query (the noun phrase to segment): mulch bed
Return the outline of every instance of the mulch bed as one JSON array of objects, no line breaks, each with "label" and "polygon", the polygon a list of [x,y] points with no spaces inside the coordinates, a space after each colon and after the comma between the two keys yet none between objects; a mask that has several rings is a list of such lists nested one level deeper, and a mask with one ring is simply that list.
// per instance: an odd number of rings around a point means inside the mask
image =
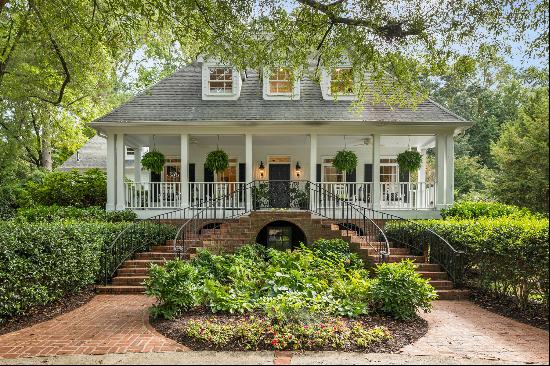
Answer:
[{"label": "mulch bed", "polygon": [[483,308],[495,313],[544,330],[549,330],[549,325],[548,312],[543,305],[534,303],[527,309],[523,310],[517,307],[512,298],[508,297],[498,297],[482,290],[472,289],[470,295],[470,300]]},{"label": "mulch bed", "polygon": [[90,286],[76,293],[65,296],[56,301],[49,304],[32,308],[28,310],[24,313],[10,318],[0,324],[0,335],[16,331],[51,319],[57,316],[71,311],[89,302],[96,294],[93,286]]},{"label": "mulch bed", "polygon": [[[378,315],[370,315],[354,319],[361,321],[365,327],[371,328],[379,326],[383,326],[387,328],[393,337],[389,340],[374,343],[367,349],[340,349],[343,351],[354,351],[382,353],[396,353],[403,347],[414,342],[418,339],[425,335],[428,329],[428,323],[423,318],[418,317],[411,321],[399,321],[389,317]],[[232,344],[225,347],[219,347],[213,348],[212,345],[204,342],[199,342],[183,333],[180,328],[184,322],[191,320],[202,321],[215,318],[217,321],[229,323],[239,318],[246,319],[246,316],[236,315],[212,314],[202,310],[196,310],[173,320],[155,319],[151,318],[150,323],[161,334],[195,351],[204,350],[231,351],[247,351],[238,344]],[[306,349],[315,351],[330,350],[338,350],[328,345],[326,347],[315,349]],[[258,349],[261,350],[273,350],[273,348]],[[348,322],[346,317],[341,319]]]}]

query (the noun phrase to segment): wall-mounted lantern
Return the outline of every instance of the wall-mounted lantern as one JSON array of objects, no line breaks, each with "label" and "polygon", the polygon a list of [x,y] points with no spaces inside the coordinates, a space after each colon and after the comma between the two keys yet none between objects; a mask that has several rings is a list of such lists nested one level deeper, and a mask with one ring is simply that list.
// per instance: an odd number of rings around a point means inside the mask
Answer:
[{"label": "wall-mounted lantern", "polygon": [[265,172],[265,167],[263,163],[263,161],[261,161],[259,165],[259,170],[260,178],[264,178]]},{"label": "wall-mounted lantern", "polygon": [[296,176],[299,178],[301,175],[301,167],[299,163],[300,162],[297,162],[295,168],[296,172]]}]

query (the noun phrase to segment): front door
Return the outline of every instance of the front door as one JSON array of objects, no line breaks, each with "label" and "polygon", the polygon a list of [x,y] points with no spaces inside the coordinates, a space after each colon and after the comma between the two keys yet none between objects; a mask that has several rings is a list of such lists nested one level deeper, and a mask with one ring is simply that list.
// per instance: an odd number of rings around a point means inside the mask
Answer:
[{"label": "front door", "polygon": [[270,207],[275,208],[290,208],[290,164],[277,164],[271,163],[269,166],[269,197]]}]

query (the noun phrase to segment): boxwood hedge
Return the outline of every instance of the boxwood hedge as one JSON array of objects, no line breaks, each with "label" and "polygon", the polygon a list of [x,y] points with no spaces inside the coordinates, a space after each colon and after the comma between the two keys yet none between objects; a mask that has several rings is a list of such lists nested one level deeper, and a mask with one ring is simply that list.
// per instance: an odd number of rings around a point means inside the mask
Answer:
[{"label": "boxwood hedge", "polygon": [[[0,222],[0,321],[14,315],[23,313],[33,306],[46,304],[68,294],[94,283],[99,275],[103,243],[111,243],[115,236],[131,223],[71,222],[34,223],[10,221]],[[147,225],[142,224],[137,228],[142,232],[134,237],[145,250],[152,245],[174,237],[175,231],[173,227],[167,226]]]},{"label": "boxwood hedge", "polygon": [[133,221],[138,217],[132,210],[114,211],[106,211],[103,208],[95,206],[86,208],[82,208],[67,206],[54,206],[38,206],[30,208],[21,208],[17,210],[16,219],[32,222],[49,222],[65,220],[92,221],[117,222]]},{"label": "boxwood hedge", "polygon": [[[495,218],[479,218],[475,220],[459,220],[455,219],[437,220],[422,220],[422,224],[430,228],[448,240],[450,244],[466,253],[466,268],[470,285],[494,292],[498,295],[509,295],[514,297],[520,307],[525,307],[532,298],[539,297],[548,305],[549,275],[548,271],[549,261],[549,224],[548,219],[541,219],[530,216],[520,217],[514,216]],[[405,234],[411,242],[419,238],[418,226],[410,223],[387,222],[385,226],[388,236],[394,236]]]}]

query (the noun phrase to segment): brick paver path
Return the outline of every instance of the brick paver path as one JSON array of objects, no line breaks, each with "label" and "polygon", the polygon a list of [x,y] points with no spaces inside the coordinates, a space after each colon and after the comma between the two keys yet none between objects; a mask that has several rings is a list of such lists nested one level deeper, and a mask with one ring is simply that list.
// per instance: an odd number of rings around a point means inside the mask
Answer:
[{"label": "brick paver path", "polygon": [[468,301],[435,301],[433,312],[421,315],[429,322],[429,329],[427,334],[416,342],[403,348],[401,352],[413,355],[436,355],[482,359],[489,359],[525,363],[532,362],[549,364],[549,333],[545,331],[487,311]]},{"label": "brick paver path", "polygon": [[88,303],[79,308],[48,321],[11,333],[0,336],[0,358],[9,358],[52,355],[81,354],[101,354],[114,353],[184,351],[186,348],[160,335],[149,325],[147,308],[152,305],[153,300],[142,295],[98,295]]}]

